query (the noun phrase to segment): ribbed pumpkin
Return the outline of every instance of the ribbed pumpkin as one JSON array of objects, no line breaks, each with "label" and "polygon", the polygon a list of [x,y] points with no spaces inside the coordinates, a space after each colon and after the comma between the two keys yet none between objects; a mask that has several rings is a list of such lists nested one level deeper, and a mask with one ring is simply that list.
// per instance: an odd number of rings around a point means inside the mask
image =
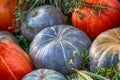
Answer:
[{"label": "ribbed pumpkin", "polygon": [[42,5],[44,6],[40,6],[33,9],[29,12],[28,13],[26,17],[26,21],[25,21],[27,25],[25,27],[24,24],[21,28],[23,34],[28,40],[32,41],[32,40],[37,33],[41,30],[47,27],[55,26],[56,25],[65,23],[64,22],[64,17],[60,10],[59,10],[53,6],[49,5]]},{"label": "ribbed pumpkin", "polygon": [[24,76],[22,80],[67,80],[63,75],[58,72],[54,71],[55,70],[43,69],[39,69],[34,71],[33,71],[25,76]]},{"label": "ribbed pumpkin", "polygon": [[25,75],[33,70],[33,66],[31,61],[29,57],[19,46],[14,43],[10,41],[0,41],[0,80],[21,80],[22,77],[25,76]]},{"label": "ribbed pumpkin", "polygon": [[[14,24],[15,19],[14,21],[15,16],[15,14],[14,16],[16,5],[17,7],[18,0],[0,0],[0,30],[8,30],[8,26],[9,28],[12,24],[13,22]],[[13,32],[13,29],[11,29],[9,30]]]},{"label": "ribbed pumpkin", "polygon": [[110,30],[109,30],[102,33],[95,39],[91,46],[90,51],[90,55],[89,53],[90,58],[90,62],[91,68],[92,70],[96,70],[96,66],[97,67],[101,68],[106,67],[113,65],[114,65],[118,62],[116,61],[120,61],[120,28],[115,28]]},{"label": "ribbed pumpkin", "polygon": [[79,1],[77,6],[80,6],[76,8],[75,8],[73,13],[72,14],[72,21],[74,26],[86,32],[89,37],[93,40],[102,32],[106,31],[106,30],[120,26],[120,3],[116,0],[81,0]]},{"label": "ribbed pumpkin", "polygon": [[[68,73],[72,71],[71,68],[81,68],[83,60],[81,54],[79,53],[85,49],[86,49],[90,46],[91,42],[87,35],[82,31],[75,28],[69,25],[56,25],[58,26],[50,27],[46,28],[39,32],[35,37],[32,42],[30,46],[30,52],[29,54],[34,63],[37,68],[43,68],[52,69],[57,71],[63,73],[63,74]],[[73,60],[73,64],[69,64],[70,59],[71,60]],[[72,53],[75,51],[76,51],[76,56]]]},{"label": "ribbed pumpkin", "polygon": [[15,36],[11,33],[10,32],[1,30],[0,33],[0,40],[7,40],[15,42],[17,44],[19,44],[18,41]]}]

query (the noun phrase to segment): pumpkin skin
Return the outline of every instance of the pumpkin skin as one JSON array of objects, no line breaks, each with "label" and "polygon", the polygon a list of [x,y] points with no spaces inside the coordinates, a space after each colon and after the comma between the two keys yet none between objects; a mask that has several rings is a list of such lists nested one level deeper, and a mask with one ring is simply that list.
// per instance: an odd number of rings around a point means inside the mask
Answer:
[{"label": "pumpkin skin", "polygon": [[[88,6],[86,6],[79,8],[75,9],[75,10],[72,14],[72,22],[74,26],[86,32],[88,36],[89,36],[91,40],[94,40],[100,33],[112,28],[114,28],[120,26],[120,3],[116,0],[101,0],[103,1],[99,0],[84,0],[88,3],[96,5],[95,4],[107,5],[106,4],[109,6],[111,6],[106,8],[105,8],[99,11],[96,11]],[[82,18],[79,18],[80,15],[75,11],[81,11],[82,14]]]},{"label": "pumpkin skin", "polygon": [[[78,68],[78,69],[82,67],[82,64],[83,60],[81,54],[79,53],[85,49],[86,49],[90,46],[91,42],[87,35],[82,31],[75,28],[69,25],[56,25],[58,26],[50,27],[46,28],[39,32],[35,37],[32,42],[30,46],[30,50],[29,54],[33,62],[37,68],[43,68],[52,69],[57,71],[63,74],[71,73],[73,71],[70,69],[74,68]],[[72,58],[73,62],[76,65],[70,64],[69,63],[69,62]],[[76,56],[73,55],[73,51],[75,51],[77,52]]]},{"label": "pumpkin skin", "polygon": [[119,1],[120,3],[120,0],[118,0]]},{"label": "pumpkin skin", "polygon": [[27,54],[17,45],[13,42],[9,41],[0,41],[0,80],[21,80],[22,77],[25,76],[25,75],[33,70],[33,66],[31,60]]},{"label": "pumpkin skin", "polygon": [[90,54],[89,54],[91,70],[95,71],[96,69],[96,67],[103,68],[113,65],[117,65],[115,64],[119,61],[120,51],[120,28],[113,28],[115,29],[111,29],[104,32],[99,35],[94,41],[91,46],[90,50]]},{"label": "pumpkin skin", "polygon": [[17,44],[19,44],[18,41],[15,36],[11,33],[10,32],[1,30],[0,33],[0,40],[7,40],[15,42]]},{"label": "pumpkin skin", "polygon": [[8,27],[10,27],[15,21],[15,15],[14,14],[16,6],[17,6],[18,0],[0,0],[0,30],[8,30],[12,32],[15,30],[13,29],[8,29]]},{"label": "pumpkin skin", "polygon": [[22,80],[67,80],[63,75],[58,72],[54,71],[55,70],[43,69],[37,69],[39,70],[35,70],[28,74],[24,76]]},{"label": "pumpkin skin", "polygon": [[47,5],[42,5],[44,6],[40,6],[35,8],[28,13],[26,19],[27,26],[25,28],[24,24],[21,28],[21,30],[24,36],[25,37],[29,40],[32,41],[32,40],[37,33],[43,29],[47,27],[56,26],[54,25],[64,24],[64,17],[60,10],[59,10],[53,6]]}]

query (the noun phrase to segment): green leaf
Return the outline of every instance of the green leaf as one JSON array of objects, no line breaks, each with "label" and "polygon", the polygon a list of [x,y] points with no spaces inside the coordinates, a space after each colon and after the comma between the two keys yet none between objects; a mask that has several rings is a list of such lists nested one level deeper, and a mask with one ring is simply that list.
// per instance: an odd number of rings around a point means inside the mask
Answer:
[{"label": "green leaf", "polygon": [[117,73],[116,76],[116,80],[120,80],[120,74]]},{"label": "green leaf", "polygon": [[77,71],[79,75],[80,75],[86,80],[93,80],[91,77],[84,72],[82,71]]},{"label": "green leaf", "polygon": [[95,74],[91,72],[86,71],[82,71],[87,74],[93,78],[95,78],[97,80],[111,80],[109,79],[108,79],[100,75]]}]

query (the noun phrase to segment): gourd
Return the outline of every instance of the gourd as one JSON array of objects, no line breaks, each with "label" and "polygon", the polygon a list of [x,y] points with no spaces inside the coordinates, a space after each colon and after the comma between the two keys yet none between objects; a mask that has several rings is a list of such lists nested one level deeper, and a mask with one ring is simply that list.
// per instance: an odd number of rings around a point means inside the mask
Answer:
[{"label": "gourd", "polygon": [[106,30],[114,28],[120,26],[120,3],[116,0],[101,0],[103,1],[99,0],[80,0],[78,3],[77,1],[78,5],[74,5],[78,7],[75,7],[73,12],[72,15],[72,22],[74,26],[82,30],[87,33],[87,35],[91,38],[89,39],[93,40],[102,32],[106,31]]},{"label": "gourd", "polygon": [[[86,49],[88,49],[91,43],[91,42],[87,35],[82,31],[77,29],[72,26],[68,25],[56,25],[58,26],[49,27],[42,30],[35,36],[31,44],[30,45],[30,50],[29,54],[33,62],[37,68],[43,68],[52,69],[64,74],[70,73],[72,72],[72,68],[78,68],[78,69],[82,67],[82,63],[83,61],[81,52]],[[69,64],[70,59],[71,60],[73,61],[73,64]]]},{"label": "gourd", "polygon": [[37,80],[67,80],[62,74],[56,71],[48,69],[37,69],[39,70],[35,70],[26,75],[21,79],[24,80],[34,80],[32,79]]},{"label": "gourd", "polygon": [[19,0],[0,0],[0,30],[8,30],[12,32],[15,30],[12,28],[8,28],[11,26],[13,25],[11,24],[15,24],[15,11],[18,1]]},{"label": "gourd", "polygon": [[11,33],[10,32],[1,30],[0,33],[0,40],[7,40],[15,42],[17,44],[19,44],[17,38]]},{"label": "gourd", "polygon": [[95,71],[97,67],[100,68],[104,68],[108,67],[112,65],[117,65],[115,64],[119,61],[120,53],[119,55],[120,51],[120,28],[115,28],[108,30],[100,34],[94,41],[91,46],[89,55],[91,70]]},{"label": "gourd", "polygon": [[24,23],[23,26],[22,25],[21,30],[23,34],[23,36],[27,38],[28,40],[32,41],[32,40],[37,33],[43,29],[47,27],[56,26],[54,25],[64,24],[65,20],[64,22],[64,17],[60,10],[59,10],[53,6],[49,5],[42,5],[44,6],[40,6],[35,8],[28,12],[28,14],[27,14],[25,22],[26,22],[26,26]]},{"label": "gourd", "polygon": [[33,70],[33,65],[31,59],[29,57],[18,45],[11,41],[6,40],[4,41],[0,41],[0,80],[21,80],[22,77],[25,76],[25,75]]}]

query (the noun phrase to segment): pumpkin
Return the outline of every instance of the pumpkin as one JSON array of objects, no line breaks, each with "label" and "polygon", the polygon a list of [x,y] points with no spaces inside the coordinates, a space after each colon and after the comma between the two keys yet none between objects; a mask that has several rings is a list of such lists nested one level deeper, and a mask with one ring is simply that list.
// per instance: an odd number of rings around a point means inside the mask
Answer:
[{"label": "pumpkin", "polygon": [[120,51],[120,28],[113,28],[115,29],[111,29],[104,32],[99,35],[94,41],[91,46],[89,55],[90,61],[91,70],[95,71],[97,67],[101,68],[105,68],[110,66],[113,65],[117,65],[115,64],[119,61]]},{"label": "pumpkin", "polygon": [[62,74],[56,71],[48,69],[37,69],[39,70],[35,70],[26,75],[21,79],[23,80],[67,80]]},{"label": "pumpkin", "polygon": [[[30,50],[29,54],[33,62],[37,68],[43,68],[52,69],[57,71],[63,74],[71,73],[72,72],[72,68],[78,68],[78,69],[82,67],[82,64],[83,60],[80,52],[81,52],[85,49],[86,49],[90,46],[91,42],[87,35],[82,31],[75,28],[69,25],[56,25],[58,26],[49,27],[42,30],[35,36],[31,44],[30,45]],[[73,61],[73,64],[69,64],[69,61]]]},{"label": "pumpkin", "polygon": [[[107,0],[81,0],[78,4],[79,7],[75,8],[72,14],[72,22],[74,26],[86,32],[88,36],[89,36],[91,40],[94,40],[100,33],[112,28],[114,28],[120,26],[120,3],[116,0],[109,0],[111,1]],[[80,6],[79,4],[80,2]]]},{"label": "pumpkin", "polygon": [[26,26],[23,25],[21,28],[21,30],[23,34],[23,36],[27,38],[28,40],[32,41],[32,40],[37,33],[43,29],[47,27],[50,27],[56,25],[63,24],[64,22],[64,17],[60,10],[59,10],[53,6],[49,5],[42,5],[44,6],[40,6],[33,9],[29,12],[28,13],[26,17],[25,23],[26,21]]},{"label": "pumpkin", "polygon": [[19,0],[0,0],[0,30],[8,30],[12,32],[15,31],[13,29],[9,29],[10,25],[11,27],[13,23],[14,25],[15,20],[15,16],[14,12],[15,14],[15,9],[17,5],[18,1]]},{"label": "pumpkin", "polygon": [[18,41],[15,36],[11,33],[10,32],[1,30],[0,33],[0,40],[7,40],[15,42],[17,44],[19,44]]},{"label": "pumpkin", "polygon": [[17,45],[13,42],[9,41],[0,41],[0,80],[21,80],[22,77],[25,76],[25,75],[33,70],[33,66],[31,60],[27,54]]}]

